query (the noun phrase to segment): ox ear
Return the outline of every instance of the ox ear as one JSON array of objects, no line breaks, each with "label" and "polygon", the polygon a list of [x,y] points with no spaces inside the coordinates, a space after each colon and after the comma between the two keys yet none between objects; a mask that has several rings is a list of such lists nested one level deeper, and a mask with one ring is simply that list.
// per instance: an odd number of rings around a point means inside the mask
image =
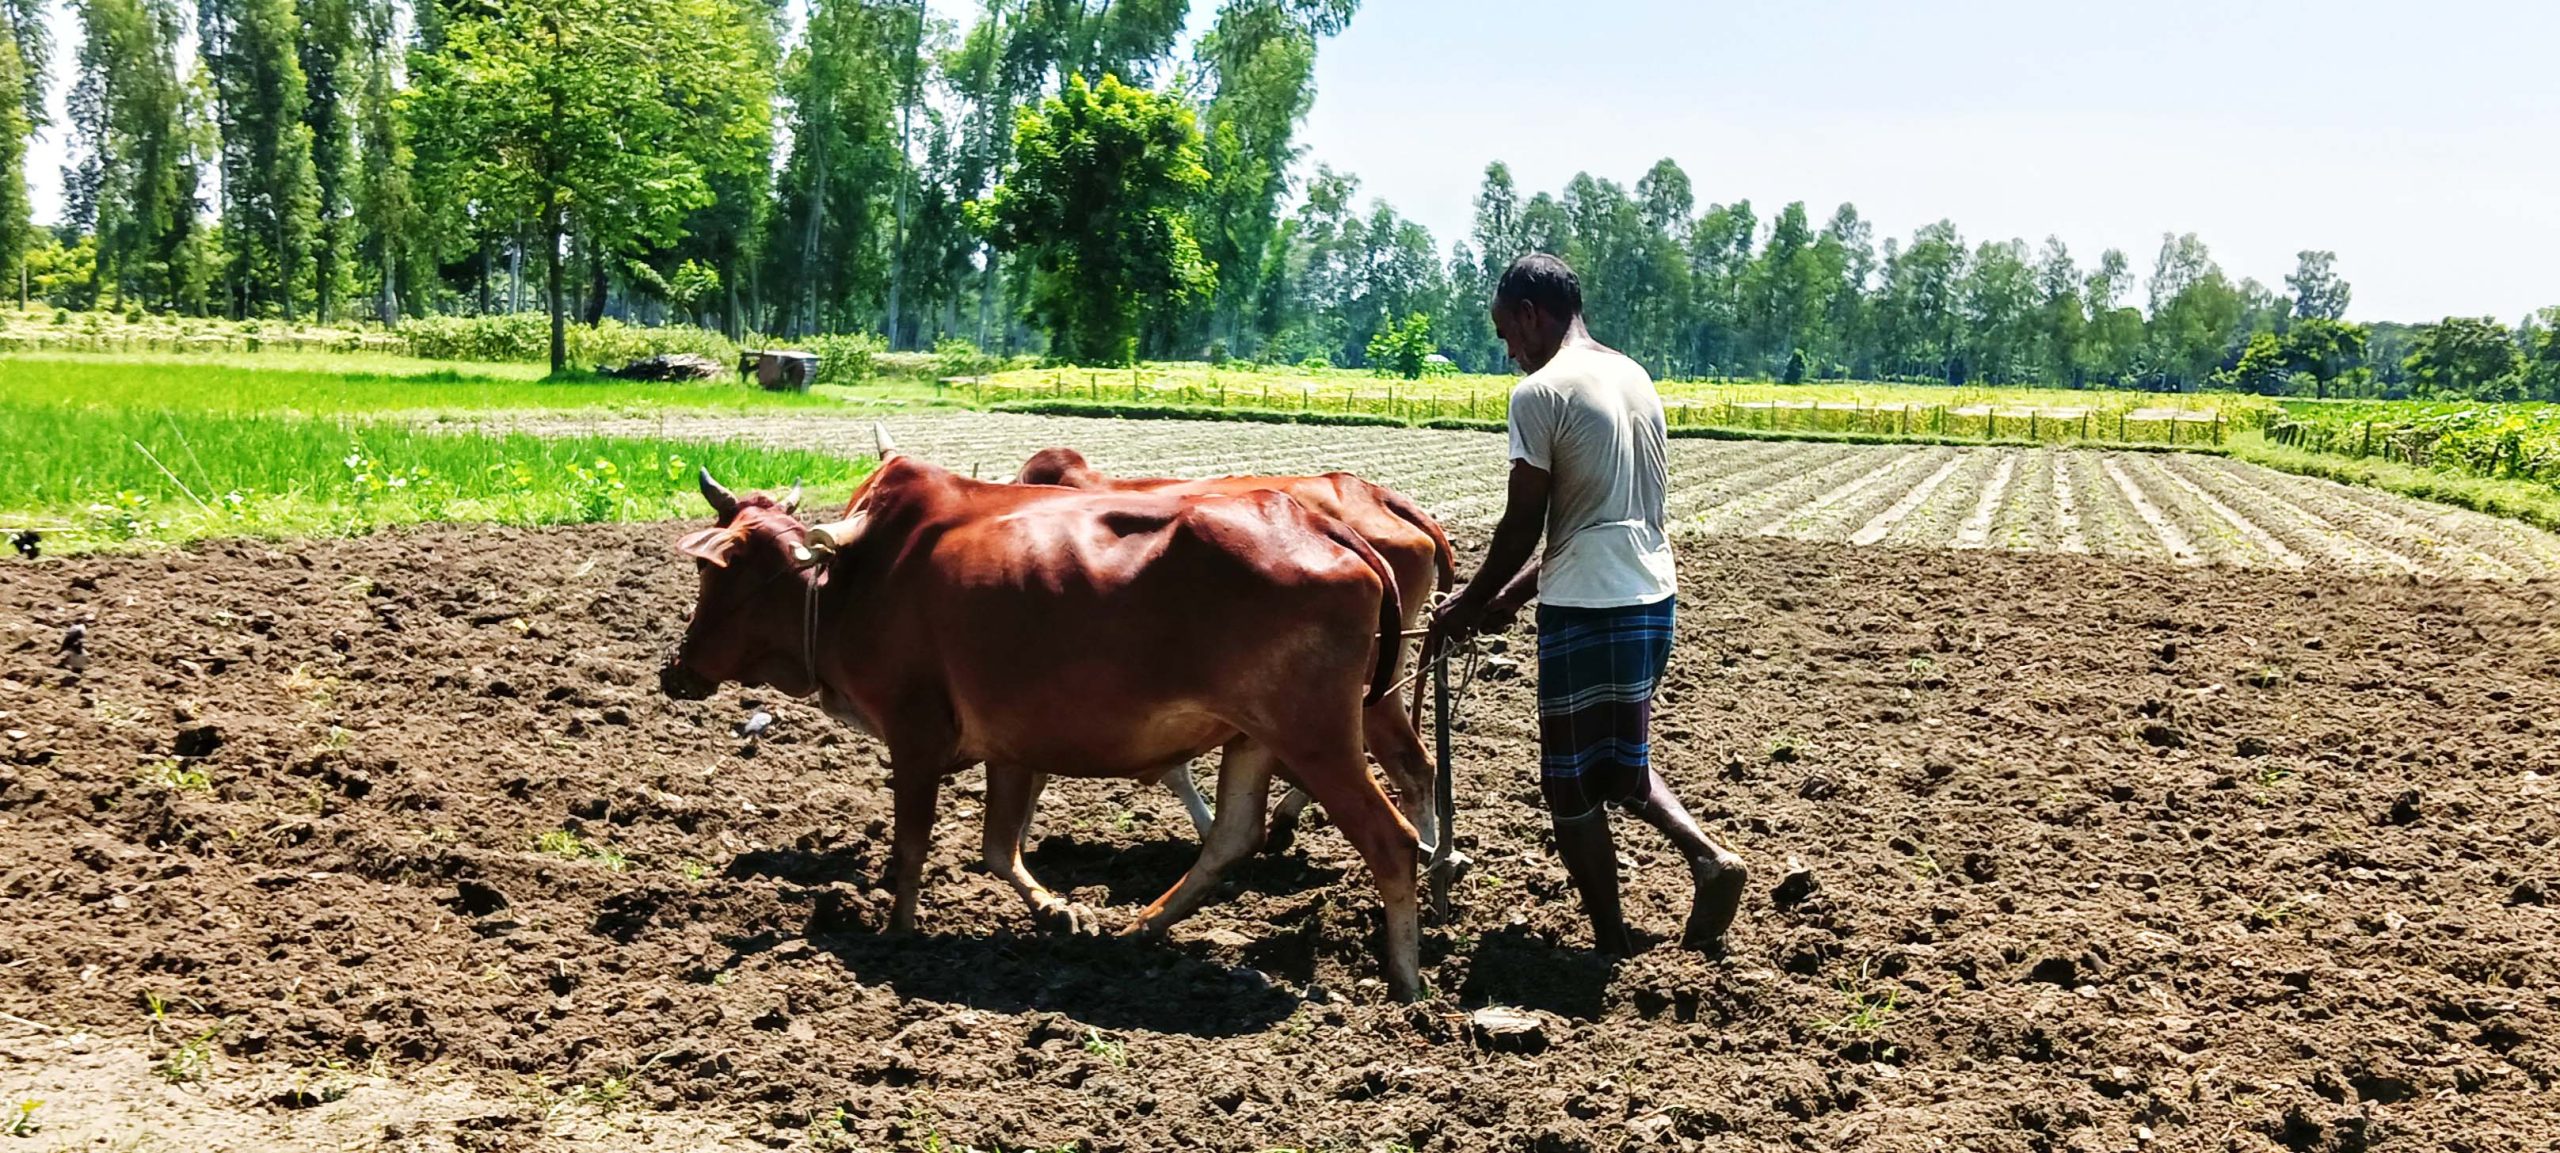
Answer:
[{"label": "ox ear", "polygon": [[733,553],[744,542],[744,534],[731,529],[714,527],[690,534],[676,544],[679,552],[721,568],[727,567]]}]

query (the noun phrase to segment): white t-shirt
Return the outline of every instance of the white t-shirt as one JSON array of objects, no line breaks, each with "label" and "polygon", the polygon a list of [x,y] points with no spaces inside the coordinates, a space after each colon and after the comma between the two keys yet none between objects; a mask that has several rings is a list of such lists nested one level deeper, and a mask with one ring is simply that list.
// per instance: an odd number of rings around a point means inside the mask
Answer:
[{"label": "white t-shirt", "polygon": [[1552,481],[1538,594],[1540,602],[1564,607],[1603,608],[1655,603],[1676,593],[1673,557],[1666,531],[1667,431],[1661,402],[1644,367],[1622,354],[1569,346],[1514,388],[1509,409],[1510,456],[1552,474]]}]

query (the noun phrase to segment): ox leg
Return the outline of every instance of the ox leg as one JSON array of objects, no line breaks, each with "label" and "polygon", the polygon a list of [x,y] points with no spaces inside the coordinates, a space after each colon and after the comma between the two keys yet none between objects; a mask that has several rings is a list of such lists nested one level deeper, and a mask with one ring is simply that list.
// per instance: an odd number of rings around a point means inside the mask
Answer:
[{"label": "ox leg", "polygon": [[[1433,761],[1406,713],[1392,699],[1379,701],[1364,713],[1364,732],[1370,755],[1378,761],[1398,795],[1398,808],[1418,832],[1423,853],[1429,854],[1448,831],[1441,829],[1437,798],[1438,778]],[[1452,845],[1445,865],[1456,877],[1463,877],[1473,862]]]},{"label": "ox leg", "polygon": [[1287,790],[1282,800],[1274,810],[1270,822],[1265,848],[1272,852],[1284,852],[1293,845],[1299,824],[1310,797],[1304,790],[1292,785]]},{"label": "ox leg", "polygon": [[1309,758],[1288,762],[1294,774],[1364,859],[1378,885],[1384,907],[1383,974],[1393,996],[1406,1002],[1420,997],[1419,959],[1418,838],[1412,826],[1395,810],[1357,755],[1335,755],[1331,759]]},{"label": "ox leg", "polygon": [[1045,786],[1046,775],[1026,770],[988,765],[985,821],[982,832],[983,863],[990,872],[1008,881],[1028,906],[1035,920],[1048,930],[1087,936],[1099,932],[1099,923],[1092,912],[1063,899],[1041,884],[1029,871],[1023,859],[1022,849],[1031,809]]},{"label": "ox leg", "polygon": [[1180,800],[1195,829],[1195,835],[1205,843],[1211,834],[1214,824],[1214,815],[1208,802],[1198,790],[1189,761],[1184,761],[1173,766],[1162,775],[1159,782]]},{"label": "ox leg", "polygon": [[1274,760],[1269,750],[1257,741],[1241,740],[1229,743],[1221,758],[1215,819],[1196,862],[1174,886],[1145,910],[1127,931],[1132,935],[1159,934],[1200,907],[1226,870],[1258,850],[1264,835],[1264,813]]},{"label": "ox leg", "polygon": [[895,901],[890,924],[891,932],[910,932],[914,929],[925,863],[931,848],[931,835],[940,793],[940,772],[898,760],[893,753],[892,776],[894,815],[893,867]]}]

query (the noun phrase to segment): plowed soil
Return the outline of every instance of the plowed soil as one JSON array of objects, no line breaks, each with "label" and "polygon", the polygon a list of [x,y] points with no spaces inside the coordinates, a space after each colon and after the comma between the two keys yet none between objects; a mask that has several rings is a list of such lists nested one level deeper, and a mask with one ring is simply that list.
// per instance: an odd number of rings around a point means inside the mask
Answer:
[{"label": "plowed soil", "polygon": [[[1657,763],[1756,874],[1731,955],[1714,961],[1663,943],[1613,970],[1593,960],[1535,804],[1531,661],[1485,668],[1462,717],[1460,838],[1480,864],[1426,944],[1427,1003],[1385,1005],[1372,984],[1376,897],[1340,836],[1321,826],[1238,872],[1231,895],[1160,944],[1044,938],[974,858],[977,775],[952,781],[920,936],[880,936],[887,794],[876,747],[798,703],[730,691],[697,705],[659,699],[652,674],[688,608],[693,580],[660,526],[563,531],[433,529],[337,543],[208,545],[183,554],[0,567],[0,1123],[37,1097],[28,1146],[545,1149],[549,1147],[1607,1149],[2544,1149],[2560,1116],[2560,588],[2150,566],[2081,557],[1903,551],[1730,537],[1684,543],[1681,643],[1661,711]],[[1188,825],[1163,793],[1115,782],[1063,784],[1043,806],[1034,869],[1083,900],[1129,906],[1170,885],[1194,851]],[[1621,822],[1634,916],[1657,935],[1675,933],[1689,884],[1656,837]],[[1494,1044],[1467,1023],[1483,1005],[1525,1009],[1537,1028]],[[72,624],[86,624],[85,661],[60,651]],[[752,738],[736,730],[758,704],[775,720]]]}]

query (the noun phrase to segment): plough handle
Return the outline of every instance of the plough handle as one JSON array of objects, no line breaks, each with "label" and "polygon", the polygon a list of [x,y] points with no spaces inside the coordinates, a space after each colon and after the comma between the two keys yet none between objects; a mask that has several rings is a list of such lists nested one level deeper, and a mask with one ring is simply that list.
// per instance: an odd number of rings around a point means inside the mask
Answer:
[{"label": "plough handle", "polygon": [[1448,866],[1454,844],[1454,774],[1451,727],[1451,688],[1449,680],[1450,644],[1436,645],[1433,661],[1435,746],[1437,780],[1434,799],[1439,833],[1430,864],[1431,898],[1435,915],[1445,923],[1448,916],[1452,870]]}]

